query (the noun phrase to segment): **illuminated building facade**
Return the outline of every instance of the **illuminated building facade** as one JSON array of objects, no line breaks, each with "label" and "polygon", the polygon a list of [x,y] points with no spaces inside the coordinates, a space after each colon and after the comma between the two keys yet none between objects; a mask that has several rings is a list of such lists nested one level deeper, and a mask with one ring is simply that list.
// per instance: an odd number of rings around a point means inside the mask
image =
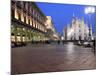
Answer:
[{"label": "illuminated building facade", "polygon": [[37,6],[34,2],[17,1],[16,1],[12,0],[11,3],[11,42],[14,43],[18,43],[16,44],[21,43],[23,43],[35,41],[45,41],[46,37],[47,39],[46,35],[46,31],[47,32],[45,24],[46,20],[46,17]]},{"label": "illuminated building facade", "polygon": [[[65,29],[64,29],[64,37],[65,37],[65,40],[88,40],[89,39],[89,28],[87,24],[85,24],[84,19],[81,20],[81,19],[78,19],[78,18],[73,16],[72,21],[70,25],[67,25],[67,27],[65,27]],[[92,31],[91,31],[91,35],[92,35]],[[91,29],[92,30],[92,29]],[[92,38],[92,37],[91,38]]]},{"label": "illuminated building facade", "polygon": [[59,38],[58,33],[57,33],[53,23],[52,21],[52,17],[50,16],[46,16],[47,18],[46,25],[48,37],[50,37],[49,40],[59,40]]}]

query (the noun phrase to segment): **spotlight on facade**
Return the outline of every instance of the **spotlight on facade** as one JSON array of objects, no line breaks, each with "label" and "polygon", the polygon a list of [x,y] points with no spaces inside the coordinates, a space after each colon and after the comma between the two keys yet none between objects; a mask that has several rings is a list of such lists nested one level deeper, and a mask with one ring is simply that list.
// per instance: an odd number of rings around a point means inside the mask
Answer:
[{"label": "spotlight on facade", "polygon": [[74,31],[72,28],[68,33],[67,36],[70,36]]}]

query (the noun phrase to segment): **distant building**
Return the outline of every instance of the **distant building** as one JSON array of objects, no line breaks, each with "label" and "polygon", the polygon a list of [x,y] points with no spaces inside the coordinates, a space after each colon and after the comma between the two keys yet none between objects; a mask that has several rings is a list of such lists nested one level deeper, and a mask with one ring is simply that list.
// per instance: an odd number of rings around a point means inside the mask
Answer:
[{"label": "distant building", "polygon": [[49,38],[47,39],[52,40],[58,40],[59,38],[59,37],[58,33],[57,33],[53,23],[52,18],[51,16],[46,16],[47,18],[46,23],[47,33]]},{"label": "distant building", "polygon": [[92,38],[92,29],[91,29],[90,33],[91,31],[91,36],[89,36],[89,29],[88,25],[84,22],[84,19],[78,19],[77,17],[73,16],[71,24],[66,26],[64,29],[64,39],[67,40],[89,40],[89,37]]}]

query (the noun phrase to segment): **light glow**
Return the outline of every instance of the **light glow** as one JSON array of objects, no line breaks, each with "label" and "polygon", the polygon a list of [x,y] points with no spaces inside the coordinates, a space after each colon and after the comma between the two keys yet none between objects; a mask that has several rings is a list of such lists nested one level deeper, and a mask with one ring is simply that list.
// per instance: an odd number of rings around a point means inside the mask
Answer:
[{"label": "light glow", "polygon": [[74,31],[72,28],[68,33],[67,36],[70,36]]},{"label": "light glow", "polygon": [[18,15],[17,8],[15,8],[15,18],[18,19],[19,18]]},{"label": "light glow", "polygon": [[93,7],[88,7],[86,8],[85,9],[85,14],[94,13],[95,12],[95,8]]},{"label": "light glow", "polygon": [[24,17],[22,9],[21,12],[21,21],[24,22]]}]

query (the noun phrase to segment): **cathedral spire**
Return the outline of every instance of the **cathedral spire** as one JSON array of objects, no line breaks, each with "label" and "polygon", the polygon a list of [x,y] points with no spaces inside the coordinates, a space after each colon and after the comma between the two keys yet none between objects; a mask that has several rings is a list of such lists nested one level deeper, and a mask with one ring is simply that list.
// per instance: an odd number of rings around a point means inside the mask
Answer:
[{"label": "cathedral spire", "polygon": [[73,17],[75,17],[75,14],[73,12]]},{"label": "cathedral spire", "polygon": [[72,15],[73,19],[76,19],[74,12],[73,13],[73,17]]}]

